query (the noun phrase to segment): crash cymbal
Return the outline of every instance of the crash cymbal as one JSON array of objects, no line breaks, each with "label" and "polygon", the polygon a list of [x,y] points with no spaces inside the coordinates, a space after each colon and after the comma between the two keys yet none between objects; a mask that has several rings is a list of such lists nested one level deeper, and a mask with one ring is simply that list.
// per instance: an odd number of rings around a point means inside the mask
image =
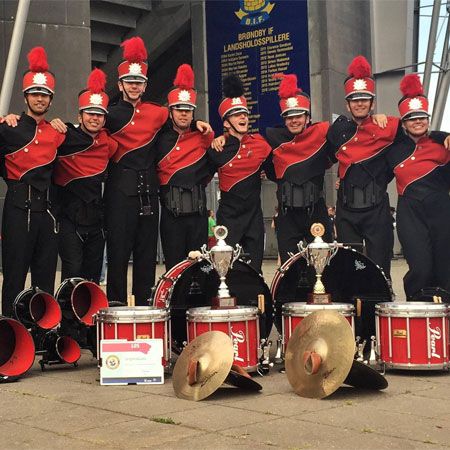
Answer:
[{"label": "crash cymbal", "polygon": [[191,342],[181,353],[176,362],[173,373],[173,387],[176,395],[180,398],[197,401],[206,398],[218,389],[224,381],[229,373],[234,359],[234,351],[231,339],[224,333],[220,331],[211,331],[200,335]]},{"label": "crash cymbal", "polygon": [[225,380],[225,383],[240,388],[247,390],[256,391],[262,390],[262,386],[251,378],[251,376],[247,373],[239,366],[233,365],[231,370]]},{"label": "crash cymbal", "polygon": [[380,390],[384,389],[388,387],[388,382],[386,378],[378,372],[369,366],[356,360],[353,360],[352,367],[347,377],[344,382],[344,384],[367,389],[371,389]]},{"label": "crash cymbal", "polygon": [[302,320],[290,337],[285,358],[286,372],[289,382],[298,395],[309,398],[323,398],[331,394],[341,386],[351,369],[354,355],[355,344],[352,329],[345,317],[337,311],[324,309],[312,313]]}]

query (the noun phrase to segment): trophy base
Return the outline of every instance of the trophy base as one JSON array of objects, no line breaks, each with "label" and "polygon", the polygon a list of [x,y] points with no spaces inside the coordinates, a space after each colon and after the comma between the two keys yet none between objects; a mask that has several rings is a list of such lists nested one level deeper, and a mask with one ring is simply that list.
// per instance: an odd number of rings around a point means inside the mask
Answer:
[{"label": "trophy base", "polygon": [[309,293],[308,296],[308,304],[328,304],[332,303],[331,300],[331,295],[326,293]]},{"label": "trophy base", "polygon": [[214,297],[216,298],[212,298],[212,309],[232,309],[237,307],[236,304],[236,298],[234,297]]}]

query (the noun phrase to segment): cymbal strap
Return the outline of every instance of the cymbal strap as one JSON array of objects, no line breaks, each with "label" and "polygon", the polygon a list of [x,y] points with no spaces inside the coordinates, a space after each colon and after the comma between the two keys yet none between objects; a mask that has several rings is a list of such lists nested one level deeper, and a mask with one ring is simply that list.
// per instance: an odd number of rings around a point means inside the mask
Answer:
[{"label": "cymbal strap", "polygon": [[235,364],[233,364],[231,369],[237,372],[241,375],[248,378],[252,378],[251,377],[242,367]]},{"label": "cymbal strap", "polygon": [[193,359],[195,360],[190,360],[188,364],[188,384],[191,385],[195,384],[197,381],[197,372],[198,362],[200,361]]}]

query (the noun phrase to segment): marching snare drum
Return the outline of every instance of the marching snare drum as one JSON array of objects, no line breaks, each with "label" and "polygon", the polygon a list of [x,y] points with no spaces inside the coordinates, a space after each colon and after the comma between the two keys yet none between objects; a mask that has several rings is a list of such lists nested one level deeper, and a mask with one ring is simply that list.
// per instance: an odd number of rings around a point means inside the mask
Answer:
[{"label": "marching snare drum", "polygon": [[[324,269],[322,279],[326,292],[330,294],[333,302],[355,304],[357,298],[362,300],[362,316],[355,320],[355,333],[370,339],[370,336],[375,334],[375,321],[374,304],[391,301],[392,297],[392,292],[387,279],[381,269],[371,260],[356,250],[342,247],[338,251],[328,266]],[[274,303],[275,317],[275,324],[279,332],[282,333],[282,304],[293,302],[306,302],[308,293],[312,292],[316,278],[313,267],[308,266],[301,254],[297,252],[278,269],[270,288]]]},{"label": "marching snare drum", "polygon": [[96,318],[97,326],[97,353],[101,366],[100,341],[104,339],[126,339],[132,341],[140,339],[163,339],[163,356],[162,363],[165,368],[169,368],[171,359],[170,318],[170,314],[168,310],[164,308],[157,308],[149,306],[138,306],[132,307],[124,306],[118,307],[106,308],[99,310]]},{"label": "marching snare drum", "polygon": [[258,367],[258,350],[260,342],[260,335],[258,315],[259,310],[255,307],[238,306],[236,309],[218,309],[214,310],[209,307],[190,308],[186,313],[188,342],[190,342],[198,336],[209,331],[221,331],[229,335],[232,341],[234,349],[234,363],[240,366],[247,371],[255,371]]},{"label": "marching snare drum", "polygon": [[354,333],[355,330],[354,325],[354,306],[350,304],[335,303],[327,304],[310,304],[299,302],[295,302],[291,303],[285,303],[282,307],[282,314],[283,318],[282,325],[283,353],[285,353],[291,334],[298,324],[308,315],[313,312],[324,309],[337,311],[343,314],[348,321],[352,328]]},{"label": "marching snare drum", "polygon": [[[185,260],[176,265],[162,276],[158,282],[152,296],[151,303],[156,307],[165,307],[170,308],[172,327],[172,341],[182,348],[183,342],[187,341],[186,330],[186,311],[190,308],[210,306],[212,298],[217,296],[217,291],[220,283],[218,274],[207,260]],[[265,338],[269,336],[273,324],[272,301],[270,291],[262,276],[246,262],[239,260],[233,264],[233,268],[228,271],[226,281],[230,291],[230,295],[236,298],[238,305],[254,307],[258,307],[258,295],[264,295],[265,302],[265,314],[260,316],[259,323],[261,337]]]},{"label": "marching snare drum", "polygon": [[436,370],[449,368],[449,307],[445,304],[421,302],[397,302],[395,303],[381,303],[376,306],[376,323],[377,349],[381,360],[389,368],[425,370]]}]

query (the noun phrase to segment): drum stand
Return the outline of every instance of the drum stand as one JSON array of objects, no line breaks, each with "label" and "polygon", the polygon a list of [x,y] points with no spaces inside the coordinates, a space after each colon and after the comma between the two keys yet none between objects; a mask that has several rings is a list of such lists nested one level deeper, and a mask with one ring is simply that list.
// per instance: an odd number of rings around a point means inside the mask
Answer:
[{"label": "drum stand", "polygon": [[367,342],[367,340],[361,340],[361,336],[357,336],[355,340],[355,355],[354,359],[367,365],[383,375],[385,374],[385,364],[380,361],[380,358],[376,350],[376,337],[371,335],[370,348],[370,352],[367,360],[367,353],[364,352]]},{"label": "drum stand", "polygon": [[55,353],[51,352],[47,350],[42,350],[44,351],[40,351],[36,352],[36,355],[42,355],[42,357],[40,361],[39,362],[41,368],[41,372],[46,370],[46,365],[50,366],[52,365],[69,364],[73,364],[74,368],[78,367],[78,362],[70,363],[68,363],[64,361]]},{"label": "drum stand", "polygon": [[259,354],[259,362],[257,372],[260,376],[266,375],[274,364],[270,360],[270,349],[272,345],[272,341],[265,339],[261,339],[260,346],[258,350]]}]

